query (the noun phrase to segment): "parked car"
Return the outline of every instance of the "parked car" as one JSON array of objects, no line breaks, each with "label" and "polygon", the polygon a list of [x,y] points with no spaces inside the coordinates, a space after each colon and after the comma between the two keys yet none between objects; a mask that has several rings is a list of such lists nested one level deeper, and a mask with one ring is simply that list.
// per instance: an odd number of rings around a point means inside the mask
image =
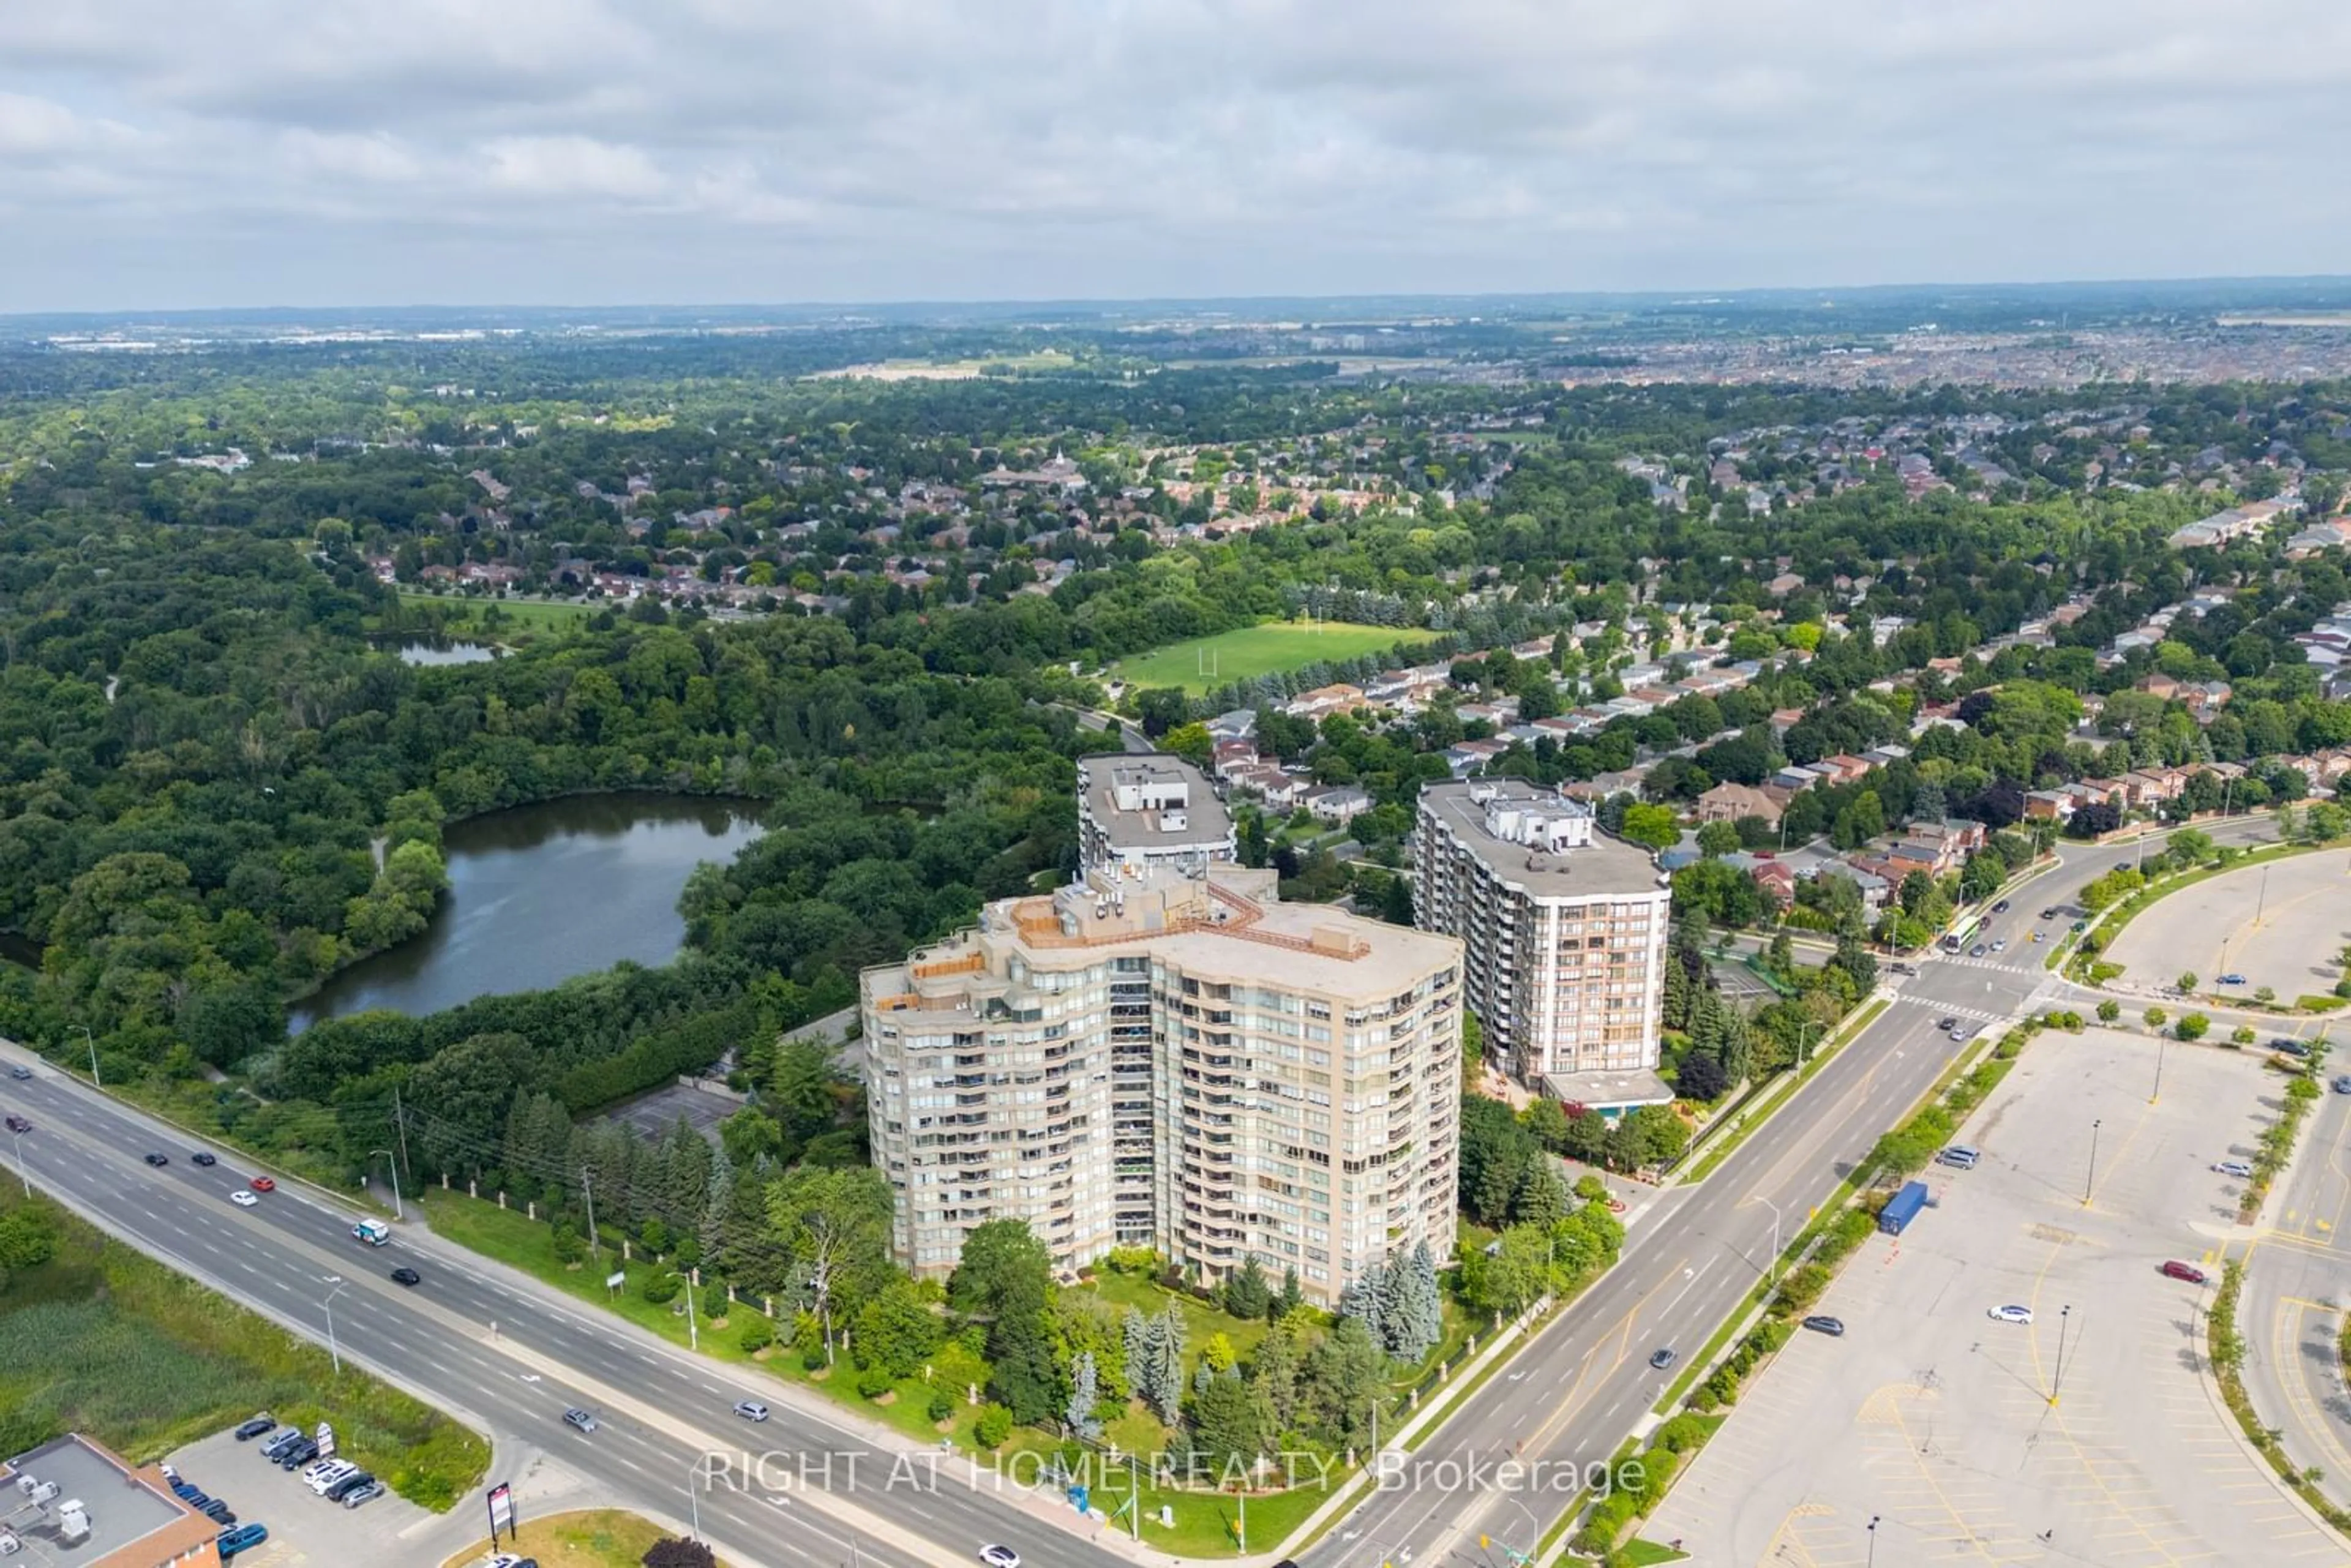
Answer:
[{"label": "parked car", "polygon": [[2334,1092],[2351,1094],[2351,1075],[2338,1076],[2332,1081],[2331,1087]]},{"label": "parked car", "polygon": [[304,1435],[299,1427],[287,1427],[262,1444],[259,1451],[266,1459],[276,1462],[282,1458],[284,1453],[303,1439]]},{"label": "parked car", "polygon": [[315,1460],[319,1453],[317,1442],[307,1437],[302,1437],[279,1455],[277,1461],[281,1469],[291,1471]]},{"label": "parked car", "polygon": [[230,1201],[241,1207],[252,1207],[257,1206],[259,1200],[257,1197],[248,1189],[239,1188],[229,1194]]},{"label": "parked car", "polygon": [[1841,1337],[1846,1330],[1841,1319],[1827,1315],[1813,1315],[1802,1318],[1801,1327],[1833,1337]]},{"label": "parked car", "polygon": [[2247,1162],[2232,1159],[2214,1162],[2211,1168],[2216,1173],[2241,1179],[2250,1179],[2254,1174],[2252,1166]]},{"label": "parked car", "polygon": [[145,1163],[151,1166],[159,1168],[168,1166],[169,1162],[168,1156],[159,1152],[151,1152],[144,1156]]},{"label": "parked car", "polygon": [[2030,1325],[2034,1321],[2032,1308],[2021,1305],[2011,1304],[1994,1307],[1989,1310],[1988,1316],[1994,1321],[2011,1324]]},{"label": "parked car", "polygon": [[2246,977],[2241,973],[2232,973],[2220,975],[2218,983],[2223,986],[2243,986],[2246,982]]},{"label": "parked car", "polygon": [[215,1542],[218,1553],[225,1560],[243,1552],[259,1546],[268,1539],[268,1532],[266,1526],[256,1521],[223,1530]]},{"label": "parked car", "polygon": [[2281,1037],[2269,1040],[2269,1048],[2273,1051],[2298,1058],[2306,1058],[2310,1052],[2310,1047],[2304,1042],[2294,1039]]},{"label": "parked car", "polygon": [[1677,1359],[1676,1351],[1668,1346],[1656,1350],[1648,1359],[1648,1365],[1653,1369],[1661,1371],[1669,1368]]},{"label": "parked car", "polygon": [[746,1400],[736,1403],[733,1412],[739,1416],[754,1422],[766,1422],[769,1417],[769,1410],[765,1405],[756,1401]]},{"label": "parked car", "polygon": [[387,1489],[382,1482],[372,1479],[363,1485],[356,1488],[345,1494],[341,1500],[343,1506],[348,1509],[355,1509],[384,1494]]},{"label": "parked car", "polygon": [[597,1429],[598,1424],[594,1415],[584,1409],[574,1407],[566,1409],[562,1418],[565,1423],[584,1434],[592,1433]]},{"label": "parked car", "polygon": [[1973,1168],[1980,1162],[1980,1151],[1971,1145],[1955,1145],[1941,1150],[1937,1157],[1938,1163],[1949,1167],[1965,1170]]},{"label": "parked car", "polygon": [[198,1505],[198,1511],[216,1523],[225,1526],[235,1525],[238,1517],[225,1502],[217,1499],[209,1499],[204,1504]]},{"label": "parked car", "polygon": [[249,1440],[273,1429],[276,1424],[273,1416],[266,1413],[262,1413],[242,1424],[235,1431],[234,1436],[236,1440],[241,1442]]},{"label": "parked car", "polygon": [[254,1176],[247,1184],[253,1191],[265,1193],[274,1191],[276,1185],[272,1177],[266,1176]]},{"label": "parked car", "polygon": [[376,1478],[363,1470],[356,1470],[340,1478],[320,1493],[328,1501],[340,1503],[345,1501],[352,1492],[362,1487],[373,1485]]},{"label": "parked car", "polygon": [[392,1269],[389,1277],[395,1282],[407,1287],[413,1287],[421,1283],[421,1276],[417,1270],[409,1267],[402,1266]]},{"label": "parked car", "polygon": [[1995,915],[2006,913],[2011,905],[2008,899],[2003,898],[1996,901],[1991,906],[1991,913]]},{"label": "parked car", "polygon": [[2162,1264],[2160,1272],[2168,1277],[2198,1285],[2208,1283],[2209,1277],[2204,1269],[2181,1260],[2168,1260]]},{"label": "parked car", "polygon": [[2006,938],[1994,939],[1991,945],[1991,950],[1995,953],[2003,952],[2007,945]]}]

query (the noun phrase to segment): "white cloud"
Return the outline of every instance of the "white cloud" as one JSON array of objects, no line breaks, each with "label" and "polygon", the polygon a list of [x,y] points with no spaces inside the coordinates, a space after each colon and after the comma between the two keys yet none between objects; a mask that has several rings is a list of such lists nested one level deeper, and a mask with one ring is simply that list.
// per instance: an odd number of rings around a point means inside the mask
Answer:
[{"label": "white cloud", "polygon": [[[36,252],[0,256],[0,296],[24,306],[109,304],[100,288],[193,303],[317,299],[710,299],[1649,287],[2340,269],[2350,241],[2348,8],[2328,0],[2249,0],[2223,10],[2182,0],[865,0],[843,6],[768,0],[86,0],[75,5],[0,6],[0,187],[16,221],[76,212],[81,222]],[[205,256],[279,256],[277,272],[205,268]],[[147,241],[93,267],[73,249]]]}]

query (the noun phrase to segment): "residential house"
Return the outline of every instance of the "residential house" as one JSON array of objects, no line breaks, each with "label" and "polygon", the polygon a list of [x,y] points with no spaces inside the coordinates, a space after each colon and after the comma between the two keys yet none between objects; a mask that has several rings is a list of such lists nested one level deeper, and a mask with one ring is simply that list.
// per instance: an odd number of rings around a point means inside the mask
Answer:
[{"label": "residential house", "polygon": [[1775,828],[1782,816],[1782,803],[1761,789],[1728,780],[1703,792],[1697,800],[1698,816],[1699,822],[1734,822],[1744,817],[1759,817]]},{"label": "residential house", "polygon": [[1303,804],[1316,820],[1335,826],[1343,826],[1372,808],[1374,803],[1368,793],[1359,787],[1349,785],[1332,787],[1310,791],[1303,798]]}]

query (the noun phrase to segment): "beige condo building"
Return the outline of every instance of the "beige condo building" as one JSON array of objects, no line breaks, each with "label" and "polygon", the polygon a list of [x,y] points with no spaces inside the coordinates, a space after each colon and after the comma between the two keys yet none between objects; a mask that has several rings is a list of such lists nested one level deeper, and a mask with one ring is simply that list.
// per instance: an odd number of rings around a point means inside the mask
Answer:
[{"label": "beige condo building", "polygon": [[1659,1075],[1664,973],[1670,932],[1670,893],[1649,851],[1599,831],[1591,808],[1515,778],[1427,785],[1419,798],[1416,828],[1415,921],[1425,929],[1458,936],[1465,943],[1466,1001],[1482,1026],[1487,1058],[1527,1087],[1608,1113],[1673,1098]]},{"label": "beige condo building", "polygon": [[951,1271],[971,1228],[997,1218],[1026,1220],[1066,1272],[1122,1246],[1150,1246],[1208,1281],[1239,1268],[1253,1252],[1274,1279],[1293,1266],[1307,1295],[1325,1303],[1369,1263],[1425,1240],[1441,1259],[1451,1253],[1457,1183],[1462,946],[1454,939],[1277,899],[1272,873],[1218,861],[1199,868],[1107,866],[1053,894],[990,904],[977,926],[861,977],[872,1152],[894,1193],[893,1249],[902,1265],[928,1275]]}]

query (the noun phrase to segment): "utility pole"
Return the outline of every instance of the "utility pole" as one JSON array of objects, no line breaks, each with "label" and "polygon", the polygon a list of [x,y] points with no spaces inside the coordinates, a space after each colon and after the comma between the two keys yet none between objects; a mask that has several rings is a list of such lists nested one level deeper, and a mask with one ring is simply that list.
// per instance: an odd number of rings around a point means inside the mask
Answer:
[{"label": "utility pole", "polygon": [[698,1352],[698,1326],[694,1300],[694,1289],[698,1281],[698,1267],[689,1270],[685,1289],[690,1344],[690,1348]]},{"label": "utility pole", "polygon": [[395,1127],[401,1164],[409,1167],[413,1177],[413,1166],[410,1162],[405,1143],[405,1129],[400,1097],[399,1086],[395,1083],[392,1090]]},{"label": "utility pole", "polygon": [[368,1153],[371,1158],[377,1154],[383,1154],[388,1160],[395,1200],[395,1219],[404,1219],[404,1210],[400,1188],[398,1162],[390,1149],[372,1149]]},{"label": "utility pole", "polygon": [[1767,1284],[1776,1284],[1781,1257],[1781,1234],[1782,1214],[1780,1206],[1758,1193],[1755,1197],[1771,1208],[1773,1215],[1772,1243],[1767,1268]]},{"label": "utility pole", "polygon": [[2067,1324],[2070,1317],[2070,1303],[2061,1307],[2060,1334],[2055,1368],[2053,1377],[2053,1385],[2048,1402],[2052,1407],[2057,1406],[2061,1391]]},{"label": "utility pole", "polygon": [[2089,1147],[2088,1174],[2085,1178],[2085,1194],[2082,1203],[2085,1207],[2090,1206],[2095,1181],[2095,1174],[2098,1131],[2102,1124],[2102,1120],[2094,1119],[2092,1135]]},{"label": "utility pole", "polygon": [[335,1335],[331,1310],[331,1302],[335,1295],[346,1287],[347,1281],[338,1276],[328,1276],[324,1280],[333,1287],[321,1301],[329,1341],[330,1359],[335,1373],[339,1375],[340,1371],[340,1355]]},{"label": "utility pole", "polygon": [[590,1168],[583,1164],[582,1170],[583,1197],[585,1200],[588,1223],[590,1228],[591,1254],[600,1249],[593,1207]]},{"label": "utility pole", "polygon": [[21,1183],[23,1186],[25,1197],[30,1198],[31,1193],[23,1150],[22,1133],[13,1134]]},{"label": "utility pole", "polygon": [[2165,1051],[2167,1047],[2168,1036],[2158,1030],[2158,1054],[2155,1075],[2154,1086],[2148,1103],[2153,1105],[2158,1103]]}]

